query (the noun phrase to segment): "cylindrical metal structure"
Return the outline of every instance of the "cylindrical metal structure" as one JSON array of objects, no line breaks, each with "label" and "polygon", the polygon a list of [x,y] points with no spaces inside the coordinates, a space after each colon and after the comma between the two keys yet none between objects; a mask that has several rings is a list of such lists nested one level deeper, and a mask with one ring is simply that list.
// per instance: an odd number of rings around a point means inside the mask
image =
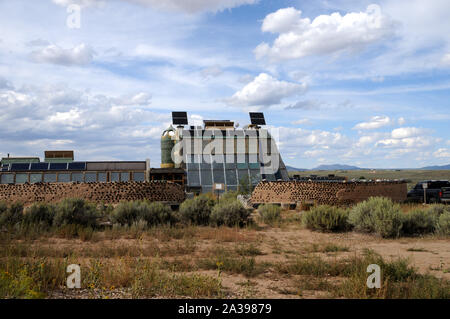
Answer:
[{"label": "cylindrical metal structure", "polygon": [[171,138],[175,135],[175,131],[171,124],[168,129],[164,130],[162,135],[161,138],[161,168],[174,168],[174,163],[172,159],[171,154],[173,148],[175,144],[175,141]]}]

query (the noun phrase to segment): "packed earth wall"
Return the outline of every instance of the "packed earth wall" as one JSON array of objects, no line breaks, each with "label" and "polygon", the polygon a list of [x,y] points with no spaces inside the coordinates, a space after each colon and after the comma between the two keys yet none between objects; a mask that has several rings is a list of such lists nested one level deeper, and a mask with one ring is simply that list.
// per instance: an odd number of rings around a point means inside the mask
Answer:
[{"label": "packed earth wall", "polygon": [[117,203],[121,201],[142,200],[156,201],[177,204],[185,200],[185,194],[182,186],[171,182],[159,181],[155,182],[109,182],[105,183],[101,182],[89,183],[45,183],[23,184],[0,184],[0,201],[15,202],[20,202],[27,205],[37,202],[44,202],[51,203],[58,202],[66,198],[77,198],[99,203]]},{"label": "packed earth wall", "polygon": [[252,194],[251,201],[254,204],[270,203],[289,204],[295,204],[309,202],[320,204],[339,205],[357,203],[371,197],[379,196],[391,198],[394,202],[400,202],[406,200],[407,190],[407,183],[402,181],[363,182],[345,182],[315,181],[283,181],[269,182],[263,181],[256,186]]}]

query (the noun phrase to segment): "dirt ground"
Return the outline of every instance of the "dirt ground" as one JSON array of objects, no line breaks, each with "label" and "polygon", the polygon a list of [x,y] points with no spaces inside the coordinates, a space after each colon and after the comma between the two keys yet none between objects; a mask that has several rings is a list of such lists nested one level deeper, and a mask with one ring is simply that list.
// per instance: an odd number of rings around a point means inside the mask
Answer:
[{"label": "dirt ground", "polygon": [[[306,276],[283,274],[277,271],[275,265],[291,261],[295,258],[317,256],[330,261],[361,255],[365,250],[370,249],[381,255],[386,261],[403,257],[408,258],[419,273],[432,275],[450,280],[450,239],[433,236],[393,239],[385,239],[372,235],[353,232],[341,233],[324,233],[307,230],[296,221],[277,225],[260,225],[256,228],[231,228],[195,227],[175,236],[162,231],[148,232],[138,238],[121,237],[114,239],[106,237],[102,234],[89,240],[54,238],[40,238],[31,242],[21,240],[17,244],[26,246],[28,250],[37,256],[54,258],[72,256],[83,259],[95,258],[112,262],[123,257],[132,258],[140,257],[160,260],[181,266],[181,270],[175,271],[186,274],[202,274],[214,277],[218,276],[218,269],[207,269],[198,266],[199,262],[212,256],[219,250],[225,250],[233,253],[235,257],[241,257],[236,252],[243,248],[257,249],[257,254],[251,255],[257,265],[265,265],[260,273],[254,276],[247,276],[241,273],[224,271],[219,275],[225,292],[225,298],[322,298],[328,296],[326,288],[308,289],[303,283],[312,279]],[[65,290],[51,292],[48,298],[87,298],[98,297],[97,293],[92,290]],[[130,298],[130,291],[127,287],[112,289],[107,298]],[[339,282],[342,278],[324,276],[323,284]],[[291,212],[290,217],[295,216],[296,212]]]}]

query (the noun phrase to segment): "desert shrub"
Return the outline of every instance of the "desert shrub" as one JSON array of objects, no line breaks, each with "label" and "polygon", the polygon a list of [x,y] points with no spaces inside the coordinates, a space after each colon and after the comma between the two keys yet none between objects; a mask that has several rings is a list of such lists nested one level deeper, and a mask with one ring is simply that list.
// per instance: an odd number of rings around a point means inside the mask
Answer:
[{"label": "desert shrub", "polygon": [[418,235],[422,234],[431,233],[435,231],[437,223],[437,215],[433,212],[426,210],[417,209],[410,212],[403,216],[403,220],[402,233],[406,235]]},{"label": "desert shrub", "polygon": [[210,220],[211,211],[215,204],[215,201],[210,197],[204,194],[202,194],[194,198],[185,200],[180,206],[179,211],[180,220],[186,223],[201,225],[208,225]]},{"label": "desert shrub", "polygon": [[120,202],[115,208],[112,212],[110,216],[111,221],[115,224],[126,225],[131,225],[137,218],[143,208],[142,201],[130,201],[128,202]]},{"label": "desert shrub", "polygon": [[222,201],[213,207],[212,212],[210,218],[211,224],[218,226],[223,225],[231,227],[235,226],[239,226],[241,227],[249,222],[250,212],[248,209],[244,208],[242,204],[236,200],[231,201]]},{"label": "desert shrub", "polygon": [[74,225],[88,226],[95,227],[97,219],[100,215],[95,205],[84,200],[80,199],[65,199],[56,206],[56,211],[55,216],[53,221],[55,226],[69,225],[73,224]]},{"label": "desert shrub", "polygon": [[8,208],[6,203],[4,201],[0,201],[0,215],[7,211]]},{"label": "desert shrub", "polygon": [[149,226],[164,224],[173,224],[176,220],[172,211],[170,207],[162,203],[156,202],[152,202],[150,203],[146,203],[146,209],[141,211],[141,213],[138,217],[143,220],[147,222]]},{"label": "desert shrub", "polygon": [[324,231],[331,231],[333,232],[350,230],[351,226],[348,222],[348,217],[349,211],[345,209],[327,205],[321,205],[315,207],[310,210],[303,213],[302,216],[302,221],[305,226],[310,229]]},{"label": "desert shrub", "polygon": [[43,203],[39,204],[34,203],[30,208],[25,211],[24,218],[24,222],[27,224],[41,224],[46,225],[51,227],[55,213],[55,207],[52,205]]},{"label": "desert shrub", "polygon": [[220,196],[220,200],[221,202],[232,201],[236,200],[238,195],[238,192],[234,191],[228,191],[226,192]]},{"label": "desert shrub", "polygon": [[437,231],[441,234],[446,236],[450,236],[450,212],[443,212],[445,213],[441,214],[438,220],[437,227]]},{"label": "desert shrub", "polygon": [[14,225],[23,221],[23,204],[19,203],[14,203],[0,214],[0,225]]},{"label": "desert shrub", "polygon": [[131,201],[127,202],[121,202],[113,211],[110,216],[113,223],[118,223],[122,225],[131,225],[137,221],[142,220],[146,222],[148,226],[172,223],[175,221],[172,211],[168,206],[158,202],[136,201]]},{"label": "desert shrub", "polygon": [[260,216],[261,221],[268,224],[275,222],[281,219],[281,207],[273,204],[265,204],[258,207],[258,212]]},{"label": "desert shrub", "polygon": [[354,226],[356,230],[366,232],[375,232],[384,237],[398,237],[402,226],[402,218],[400,205],[393,203],[391,199],[380,197],[372,197],[367,200],[357,204],[350,211],[348,219],[350,224]]},{"label": "desert shrub", "polygon": [[427,210],[428,213],[433,216],[437,218],[438,220],[439,216],[445,212],[450,212],[450,207],[443,204],[433,204],[432,206],[431,204]]}]

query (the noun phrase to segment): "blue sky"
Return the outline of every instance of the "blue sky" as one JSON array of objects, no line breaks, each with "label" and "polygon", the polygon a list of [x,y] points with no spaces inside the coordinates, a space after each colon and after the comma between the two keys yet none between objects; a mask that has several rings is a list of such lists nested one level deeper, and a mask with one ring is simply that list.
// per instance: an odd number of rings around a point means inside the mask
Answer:
[{"label": "blue sky", "polygon": [[[0,156],[42,156],[45,149],[74,149],[77,160],[143,160],[150,157],[153,166],[160,165],[159,140],[162,130],[170,124],[170,111],[187,110],[192,124],[201,124],[202,119],[232,119],[243,125],[248,123],[248,111],[259,110],[264,112],[268,126],[279,139],[280,150],[286,163],[300,168],[311,168],[321,164],[339,163],[378,168],[407,168],[450,163],[450,2],[446,0],[314,1],[234,0],[54,0],[24,1],[0,1]],[[72,15],[66,10],[74,4],[80,7],[80,28],[70,28],[66,22]]]}]

